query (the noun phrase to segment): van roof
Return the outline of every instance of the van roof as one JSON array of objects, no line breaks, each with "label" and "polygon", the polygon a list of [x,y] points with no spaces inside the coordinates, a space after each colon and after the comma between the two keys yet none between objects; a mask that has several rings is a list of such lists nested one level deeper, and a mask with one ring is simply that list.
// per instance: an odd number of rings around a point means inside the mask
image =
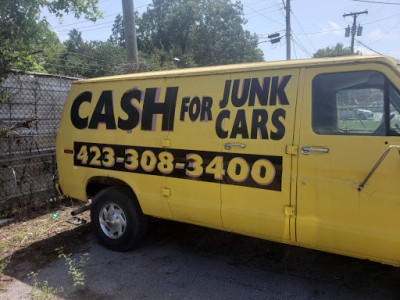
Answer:
[{"label": "van roof", "polygon": [[390,57],[378,55],[372,56],[344,56],[340,57],[318,58],[298,60],[263,62],[237,64],[216,66],[191,68],[175,70],[138,73],[94,78],[76,81],[74,84],[94,83],[125,80],[144,79],[165,78],[178,77],[195,76],[209,74],[217,74],[233,72],[243,72],[267,69],[283,69],[305,67],[311,67],[327,65],[360,63],[376,63],[385,64],[395,69],[397,69],[396,61]]}]

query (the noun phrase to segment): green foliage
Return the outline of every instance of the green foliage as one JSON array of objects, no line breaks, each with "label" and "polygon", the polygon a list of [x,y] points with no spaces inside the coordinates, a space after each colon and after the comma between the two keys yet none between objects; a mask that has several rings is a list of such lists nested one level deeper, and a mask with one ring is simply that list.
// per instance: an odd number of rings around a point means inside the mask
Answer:
[{"label": "green foliage", "polygon": [[9,264],[11,260],[11,257],[6,257],[8,258],[5,258],[1,260],[0,261],[0,276],[4,274],[3,273],[6,268]]},{"label": "green foliage", "polygon": [[[123,23],[123,18],[121,14],[118,14],[115,19],[112,30],[112,33],[109,39],[109,42],[120,45],[120,46],[125,47],[125,33]],[[139,19],[139,17],[136,12],[136,19]]]},{"label": "green foliage", "polygon": [[[343,56],[352,55],[350,47],[344,47],[343,44],[339,43],[335,45],[337,46],[331,47],[327,47],[323,49],[319,49],[313,56],[314,58],[327,57],[334,57]],[[357,55],[361,55],[361,52],[358,51],[354,54]]]},{"label": "green foliage", "polygon": [[93,21],[102,16],[97,7],[98,0],[12,0],[0,7],[0,81],[11,68],[85,78],[104,76],[136,71],[150,71],[212,65],[237,63],[263,60],[262,52],[257,46],[258,38],[242,28],[245,23],[242,4],[228,0],[153,0],[145,13],[140,17],[136,11],[137,34],[140,63],[136,66],[126,65],[125,40],[122,15],[117,15],[109,41],[84,41],[80,32],[73,29],[69,34],[69,39],[62,43],[50,28],[46,19],[40,16],[41,8],[45,7],[60,18],[69,13],[77,17],[84,15],[86,19]]},{"label": "green foliage", "polygon": [[14,68],[23,70],[40,71],[46,71],[42,63],[43,57],[52,56],[54,52],[59,51],[62,46],[54,32],[50,30],[46,19],[40,16],[41,8],[46,7],[51,13],[55,13],[58,17],[62,17],[64,14],[73,13],[75,17],[79,17],[83,15],[90,20],[95,20],[102,15],[97,8],[98,0],[89,0],[85,1],[77,0],[55,0],[51,1],[43,0],[15,0],[11,1],[2,1],[0,8],[0,78],[5,77],[10,68]]},{"label": "green foliage", "polygon": [[[136,19],[138,44],[139,52],[145,60],[145,66],[157,70],[169,68],[212,65],[259,61],[263,60],[262,52],[257,46],[258,38],[242,28],[246,21],[243,16],[243,8],[240,2],[233,3],[229,0],[153,0],[145,13]],[[113,32],[109,40],[123,46],[125,42],[121,16],[117,16],[113,28]],[[172,63],[173,57],[180,58],[180,63]]]},{"label": "green foliage", "polygon": [[[116,74],[119,72],[117,67],[125,62],[125,51],[123,47],[110,41],[105,42],[101,41],[94,41],[86,42],[83,40],[80,32],[75,29],[69,32],[69,39],[64,42],[63,48],[54,58],[56,63],[52,64],[55,70],[54,73],[83,78],[96,77]],[[46,67],[51,66],[50,62],[46,62]]]}]

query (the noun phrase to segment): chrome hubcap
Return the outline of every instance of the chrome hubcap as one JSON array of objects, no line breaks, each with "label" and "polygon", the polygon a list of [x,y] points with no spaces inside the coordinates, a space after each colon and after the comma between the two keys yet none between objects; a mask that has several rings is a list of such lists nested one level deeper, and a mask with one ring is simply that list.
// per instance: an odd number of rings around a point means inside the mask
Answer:
[{"label": "chrome hubcap", "polygon": [[124,233],[126,229],[126,217],[124,211],[117,205],[113,203],[106,203],[101,209],[99,213],[99,223],[104,234],[110,238],[117,239],[121,237]]}]

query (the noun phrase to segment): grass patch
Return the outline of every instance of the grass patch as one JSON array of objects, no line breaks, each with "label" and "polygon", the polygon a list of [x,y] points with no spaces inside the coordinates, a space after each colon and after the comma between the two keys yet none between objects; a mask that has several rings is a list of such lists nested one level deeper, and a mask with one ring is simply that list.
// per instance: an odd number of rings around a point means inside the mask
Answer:
[{"label": "grass patch", "polygon": [[[90,229],[90,215],[88,211],[78,216],[84,219],[89,223],[77,226],[66,222],[71,217],[70,212],[83,205],[78,202],[73,203],[69,200],[50,207],[45,205],[40,209],[34,209],[28,214],[26,213],[27,209],[24,209],[19,212],[14,212],[13,221],[0,227],[0,290],[7,290],[7,286],[11,285],[12,281],[16,279],[24,281],[27,273],[36,272],[50,263],[60,257],[60,252],[56,249],[63,248],[66,253],[73,253],[74,249],[82,243],[82,238],[87,235]],[[48,295],[61,292],[49,286],[48,282],[37,282],[32,295],[33,299],[47,299]],[[84,274],[80,272],[80,266],[81,258],[77,261],[71,259],[66,270],[73,277],[74,283],[78,285],[84,282]],[[26,263],[31,268],[21,274],[19,265]],[[56,213],[60,215],[55,219],[50,218]]]},{"label": "grass patch", "polygon": [[48,281],[44,281],[40,282],[37,279],[38,273],[34,272],[32,272],[27,276],[33,280],[34,284],[32,289],[31,294],[34,300],[39,300],[52,299],[59,294],[63,293],[64,289],[62,287],[60,288],[55,288],[49,285]]}]

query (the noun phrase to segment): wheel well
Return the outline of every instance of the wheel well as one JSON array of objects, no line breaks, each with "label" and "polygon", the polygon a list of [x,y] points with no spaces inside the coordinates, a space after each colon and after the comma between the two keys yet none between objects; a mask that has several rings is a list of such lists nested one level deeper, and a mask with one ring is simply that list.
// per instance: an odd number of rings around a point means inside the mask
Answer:
[{"label": "wheel well", "polygon": [[89,181],[86,187],[86,193],[88,197],[89,198],[93,198],[96,194],[105,189],[109,187],[116,186],[125,186],[131,189],[134,194],[134,192],[130,186],[123,181],[115,178],[109,177],[94,177],[89,180]]}]

